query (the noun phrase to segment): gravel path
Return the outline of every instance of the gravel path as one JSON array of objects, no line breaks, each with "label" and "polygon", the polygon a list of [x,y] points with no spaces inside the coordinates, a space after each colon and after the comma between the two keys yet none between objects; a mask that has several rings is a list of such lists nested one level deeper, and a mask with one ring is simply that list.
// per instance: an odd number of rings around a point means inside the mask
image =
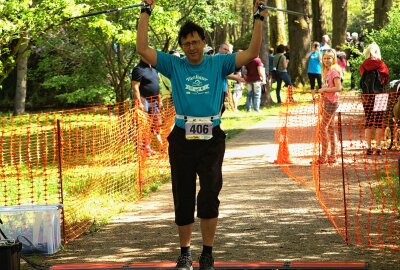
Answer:
[{"label": "gravel path", "polygon": [[[214,251],[214,255],[217,261],[353,261],[367,261],[371,269],[400,269],[399,262],[400,252],[394,251],[375,250],[356,246],[347,246],[328,220],[316,199],[314,192],[287,177],[273,161],[276,157],[277,147],[274,143],[274,130],[279,118],[271,117],[238,135],[227,143],[226,156],[224,162],[224,186],[220,197],[221,203],[221,211]],[[138,203],[132,204],[109,224],[94,233],[83,236],[67,245],[64,251],[44,259],[46,263],[55,264],[81,262],[125,262],[174,261],[178,254],[178,238],[174,221],[170,184],[165,184],[155,193]],[[195,224],[192,244],[194,259],[199,255],[201,248],[201,237],[197,221]]]}]

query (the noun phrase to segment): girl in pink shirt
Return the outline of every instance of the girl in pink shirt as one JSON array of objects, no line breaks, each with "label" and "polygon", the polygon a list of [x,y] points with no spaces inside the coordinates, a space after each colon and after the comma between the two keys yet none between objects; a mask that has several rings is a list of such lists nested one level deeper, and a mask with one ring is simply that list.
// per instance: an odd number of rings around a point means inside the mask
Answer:
[{"label": "girl in pink shirt", "polygon": [[[322,104],[320,130],[320,139],[322,150],[320,157],[314,162],[318,165],[328,163],[332,164],[336,162],[336,145],[335,130],[334,126],[335,122],[334,120],[336,111],[339,105],[339,93],[342,89],[341,80],[341,69],[337,62],[336,52],[332,49],[324,51],[322,58],[322,73],[323,85],[319,92],[322,96]],[[330,142],[330,154],[328,157],[328,145]]]}]

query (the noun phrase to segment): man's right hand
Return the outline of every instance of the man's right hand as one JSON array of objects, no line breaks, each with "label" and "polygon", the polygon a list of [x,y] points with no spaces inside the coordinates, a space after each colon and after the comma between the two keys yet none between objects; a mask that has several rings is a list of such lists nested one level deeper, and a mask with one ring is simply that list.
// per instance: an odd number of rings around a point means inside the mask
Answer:
[{"label": "man's right hand", "polygon": [[143,4],[144,3],[147,5],[151,5],[149,6],[153,9],[156,3],[156,0],[143,0]]},{"label": "man's right hand", "polygon": [[[157,62],[157,55],[156,51],[152,48],[149,47],[148,36],[149,18],[151,17],[148,15],[141,15],[145,13],[141,13],[137,29],[136,46],[136,50],[147,63],[153,65],[151,66],[156,66]],[[143,1],[146,5],[150,5],[150,6],[152,10],[155,6],[156,0],[143,0]]]}]

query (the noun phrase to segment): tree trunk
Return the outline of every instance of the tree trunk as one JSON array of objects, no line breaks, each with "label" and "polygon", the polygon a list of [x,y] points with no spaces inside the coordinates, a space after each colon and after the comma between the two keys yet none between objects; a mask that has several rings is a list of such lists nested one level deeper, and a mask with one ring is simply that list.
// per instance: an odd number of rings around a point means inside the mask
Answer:
[{"label": "tree trunk", "polygon": [[332,22],[333,20],[332,29],[332,47],[335,48],[336,46],[344,43],[346,39],[347,23],[347,6],[348,0],[335,0],[337,1],[332,1]]},{"label": "tree trunk", "polygon": [[[265,75],[269,74],[269,55],[268,50],[269,46],[268,41],[269,40],[268,33],[268,29],[269,21],[268,23],[269,16],[266,16],[265,20],[266,20],[263,25],[263,31],[264,35],[263,36],[261,49],[260,53],[260,57],[264,65],[265,69]],[[268,107],[274,104],[274,103],[271,96],[269,84],[267,79],[266,81],[267,83],[263,86],[265,90],[261,97],[261,106]]]},{"label": "tree trunk", "polygon": [[[269,33],[269,43],[272,48],[276,49],[278,41],[278,31],[277,22],[278,24],[277,18],[276,16],[272,14],[268,14]],[[267,3],[272,7],[276,7],[276,0],[271,0]]]},{"label": "tree trunk", "polygon": [[375,0],[374,7],[374,28],[376,29],[380,29],[384,27],[388,22],[389,21],[388,17],[388,13],[391,7],[392,7],[393,1],[391,0]]},{"label": "tree trunk", "polygon": [[28,54],[27,47],[28,49],[29,40],[26,36],[26,34],[21,35],[22,42],[19,48],[16,61],[17,72],[16,91],[15,91],[13,115],[17,115],[24,114],[25,112],[26,93],[27,89],[27,81],[28,59]]},{"label": "tree trunk", "polygon": [[[306,61],[304,61],[304,57],[309,50],[310,38],[310,24],[308,16],[300,16],[296,15],[288,14],[289,36],[289,45],[291,53],[290,56],[289,73],[292,79],[292,81],[296,86],[300,83],[304,84],[305,73],[307,68],[306,65]],[[309,14],[310,10],[310,5],[308,0],[287,0],[287,9],[290,10],[300,12],[305,14]]]},{"label": "tree trunk", "polygon": [[227,41],[227,27],[226,25],[220,26],[221,25],[216,25],[215,30],[215,45],[218,46]]},{"label": "tree trunk", "polygon": [[[285,14],[282,12],[275,12],[275,14],[273,14],[269,15],[269,21],[270,37],[269,35],[270,47],[271,47],[275,49],[280,44],[287,45],[286,32],[286,24],[285,26],[286,19]],[[270,6],[282,9],[283,7],[283,1],[281,0],[272,0],[268,2]]]},{"label": "tree trunk", "polygon": [[107,71],[110,77],[110,83],[114,90],[116,97],[116,102],[124,102],[129,95],[130,87],[131,86],[127,86],[125,78],[129,75],[129,71],[133,62],[134,56],[132,55],[127,59],[123,57],[123,49],[122,45],[118,44],[115,47],[111,44],[116,44],[113,42],[110,44],[105,40],[102,45],[104,48],[106,61],[106,65]]},{"label": "tree trunk", "polygon": [[322,38],[323,35],[326,34],[326,23],[324,5],[324,1],[322,0],[312,0],[312,41],[316,41],[321,42]]},{"label": "tree trunk", "polygon": [[243,14],[242,18],[242,22],[240,30],[240,35],[239,37],[243,36],[250,31],[251,27],[251,23],[253,19],[252,17],[252,13],[249,12],[248,7],[252,5],[253,1],[244,0],[241,6],[241,14]]}]

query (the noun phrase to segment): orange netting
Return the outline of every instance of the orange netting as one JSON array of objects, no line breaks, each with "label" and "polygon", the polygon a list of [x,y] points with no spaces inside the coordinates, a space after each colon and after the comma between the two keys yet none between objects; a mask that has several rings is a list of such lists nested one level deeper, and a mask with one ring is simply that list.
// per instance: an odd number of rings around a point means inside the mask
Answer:
[{"label": "orange netting", "polygon": [[[109,107],[103,106],[52,113],[46,113],[1,119],[0,146],[0,204],[4,206],[15,205],[64,203],[64,239],[68,241],[77,237],[96,221],[100,221],[119,209],[116,203],[138,199],[151,188],[151,183],[169,178],[169,166],[167,156],[167,137],[173,125],[174,109],[171,99],[164,99],[164,107],[159,116],[148,114],[127,103]],[[322,150],[321,142],[329,143],[330,139],[321,137],[324,129],[324,108],[318,100],[313,103],[300,105],[294,102],[289,89],[287,94],[289,98],[282,116],[284,125],[277,129],[275,138],[279,146],[277,162],[286,173],[304,185],[315,188],[317,196],[327,215],[339,232],[348,243],[399,249],[399,185],[397,163],[400,145],[400,138],[396,123],[392,122],[391,111],[396,100],[396,94],[390,94],[380,121],[385,131],[382,146],[382,156],[366,155],[365,130],[365,107],[368,103],[368,97],[357,95],[343,95],[334,118],[336,136],[335,163],[318,164],[311,162],[319,159]],[[381,102],[385,103],[385,97],[381,96]],[[373,139],[372,147],[377,143]]]},{"label": "orange netting", "polygon": [[169,165],[167,155],[167,137],[173,125],[175,112],[172,99],[165,99],[163,108],[159,114],[147,113],[138,109],[136,104],[123,103],[112,106],[103,106],[52,113],[46,113],[6,118],[1,118],[0,149],[0,198],[2,206],[63,203],[64,207],[64,240],[68,241],[80,235],[94,223],[108,218],[122,207],[115,204],[141,198],[143,192],[147,192],[152,188],[151,184],[157,181],[161,182],[169,179]]},{"label": "orange netting", "polygon": [[[397,92],[375,96],[347,94],[340,97],[339,106],[336,112],[332,117],[333,121],[327,120],[332,112],[331,104],[323,104],[323,99],[307,104],[301,104],[286,103],[282,115],[284,125],[276,130],[275,140],[279,145],[278,157],[276,161],[285,173],[300,183],[315,189],[318,198],[328,217],[347,243],[378,247],[387,247],[398,250],[400,245],[400,215],[399,204],[400,196],[398,172],[398,164],[400,144],[400,134],[392,115],[392,109],[397,100]],[[372,151],[368,150],[368,145],[365,139],[365,129],[368,129],[367,133],[372,135],[371,145]],[[381,155],[377,154],[378,142],[382,136]],[[375,127],[378,127],[378,139],[374,133]]]}]

